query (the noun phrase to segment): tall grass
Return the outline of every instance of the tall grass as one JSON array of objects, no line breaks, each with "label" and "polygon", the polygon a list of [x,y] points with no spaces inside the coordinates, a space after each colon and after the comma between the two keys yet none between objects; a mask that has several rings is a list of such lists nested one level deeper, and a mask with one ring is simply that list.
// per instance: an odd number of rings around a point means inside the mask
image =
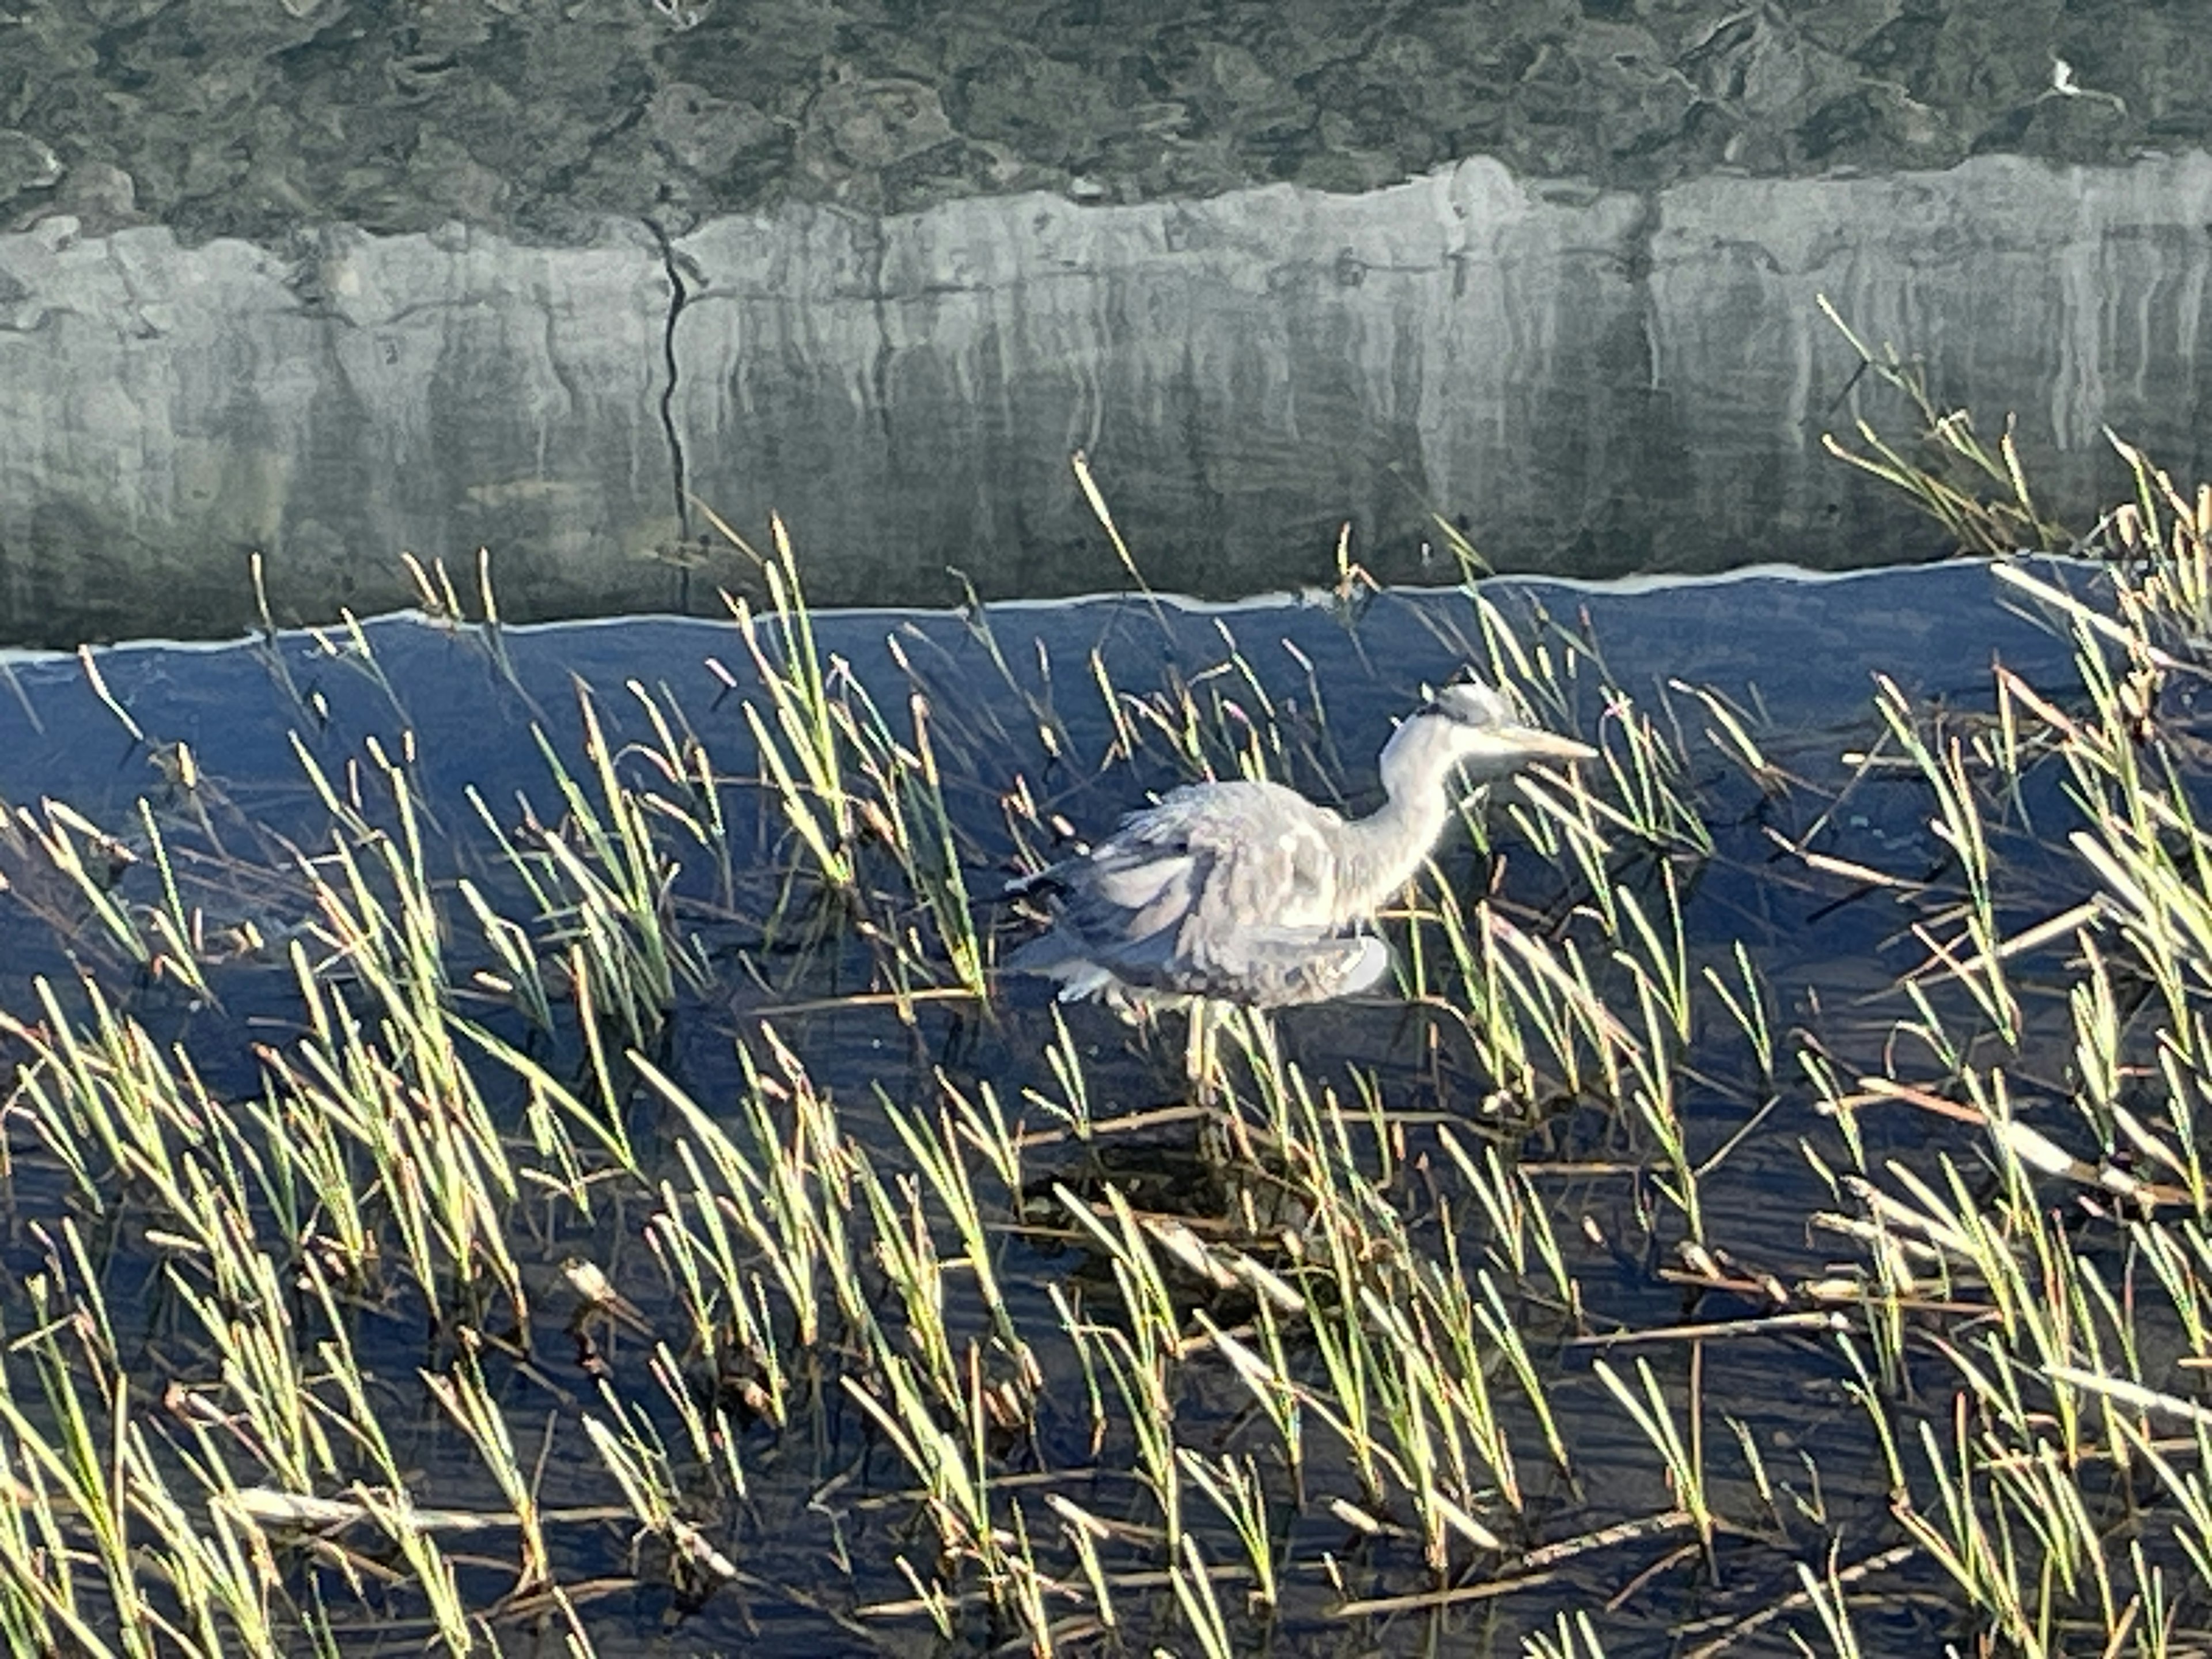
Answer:
[{"label": "tall grass", "polygon": [[[117,828],[58,801],[17,816],[3,848],[18,915],[75,952],[1,1018],[14,1288],[0,1295],[0,1626],[22,1651],[275,1653],[404,1637],[453,1653],[634,1640],[665,1608],[719,1643],[763,1607],[813,1640],[981,1651],[1313,1651],[1491,1641],[1559,1656],[1640,1649],[1660,1626],[1694,1652],[1786,1630],[1808,1651],[1856,1652],[1864,1597],[1907,1589],[1958,1642],[1998,1652],[2179,1652],[2182,1610],[2212,1589],[2202,1370],[2212,1362],[2212,1220],[2197,1131],[2212,1093],[2212,862],[2191,715],[2212,511],[2141,463],[2134,500],[2109,520],[2113,585],[2084,597],[2035,568],[2004,579],[2071,639],[2077,685],[1994,678],[1987,714],[1966,719],[1879,687],[1845,763],[1707,687],[1631,695],[1587,629],[1476,590],[1447,628],[1453,648],[1606,759],[1469,804],[1470,836],[1390,907],[1406,1000],[1333,1027],[1227,1018],[1211,1109],[1152,1109],[1163,1067],[1096,1010],[997,1000],[984,884],[1148,790],[1194,776],[1273,776],[1347,801],[1365,777],[1342,708],[1229,629],[1149,681],[1103,649],[1056,675],[1101,707],[1075,720],[979,615],[970,640],[1020,714],[1006,720],[904,635],[867,665],[830,653],[779,526],[714,709],[685,708],[672,677],[540,710],[533,780],[460,813],[427,799],[416,739],[297,741],[310,827],[288,826],[278,972],[210,946],[207,756],[190,755]],[[1909,965],[1861,1004],[1822,1002],[1707,892],[1708,879],[1794,902],[1848,882],[1898,906]],[[1874,776],[1909,794],[1942,859],[1908,872],[1849,840],[1848,800]],[[1773,1224],[1785,1155],[1826,1207]],[[360,629],[345,645],[391,710],[403,706]],[[1814,1429],[1776,1420],[1778,1388],[1820,1402]]]}]

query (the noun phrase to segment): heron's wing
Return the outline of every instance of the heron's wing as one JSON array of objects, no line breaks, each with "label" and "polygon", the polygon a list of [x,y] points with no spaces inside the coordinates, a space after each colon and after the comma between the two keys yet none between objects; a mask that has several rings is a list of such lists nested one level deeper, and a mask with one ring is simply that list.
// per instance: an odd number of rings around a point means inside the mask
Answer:
[{"label": "heron's wing", "polygon": [[[1336,878],[1335,816],[1276,785],[1231,783],[1194,787],[1127,818],[1115,834],[1084,857],[1054,867],[1048,885],[1057,896],[1055,929],[1010,957],[1008,966],[1060,974],[1079,961],[1132,985],[1182,994],[1256,1000],[1267,993],[1252,976],[1287,986],[1303,972],[1317,985],[1370,966],[1356,941],[1333,937]],[[1302,950],[1316,954],[1300,969],[1291,958]]]},{"label": "heron's wing", "polygon": [[1176,976],[1177,989],[1186,994],[1218,997],[1267,1007],[1323,1001],[1365,991],[1379,982],[1389,971],[1392,957],[1383,941],[1372,936],[1345,936],[1304,929],[1261,927],[1242,930],[1207,959],[1182,964]]}]

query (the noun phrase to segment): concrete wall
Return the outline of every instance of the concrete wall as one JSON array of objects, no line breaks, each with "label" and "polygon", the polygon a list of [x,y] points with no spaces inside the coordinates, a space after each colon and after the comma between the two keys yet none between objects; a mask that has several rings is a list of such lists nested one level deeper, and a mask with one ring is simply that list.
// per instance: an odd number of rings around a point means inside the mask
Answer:
[{"label": "concrete wall", "polygon": [[402,550],[466,565],[489,544],[505,607],[518,615],[707,603],[743,562],[680,545],[675,478],[750,533],[781,510],[823,602],[944,601],[950,564],[993,593],[1112,586],[1120,576],[1069,479],[1067,452],[1085,448],[1148,574],[1158,586],[1219,592],[1312,580],[1346,518],[1387,573],[1414,574],[1425,501],[1462,518],[1482,550],[1504,567],[1593,574],[1774,559],[1866,563],[1929,546],[1917,520],[1818,449],[1862,404],[1897,427],[1899,411],[1851,383],[1856,360],[1814,306],[1824,292],[1866,337],[1924,354],[1938,395],[1996,422],[2010,410],[2045,502],[2085,521],[2118,474],[2100,434],[2108,423],[2187,473],[2212,465],[2203,322],[2212,250],[2212,158],[2195,154],[2092,171],[1991,156],[1940,174],[1812,181],[1711,177],[1646,196],[1519,181],[1485,161],[1362,196],[1273,187],[1194,202],[1104,208],[1037,196],[973,199],[887,219],[815,208],[715,222],[668,247],[646,226],[611,222],[593,246],[530,247],[469,230],[378,239],[334,228],[281,251],[224,240],[187,248],[158,228],[83,238],[62,218],[0,240],[0,631],[18,641],[235,627],[249,612],[245,556],[264,550],[281,620],[398,601]]}]

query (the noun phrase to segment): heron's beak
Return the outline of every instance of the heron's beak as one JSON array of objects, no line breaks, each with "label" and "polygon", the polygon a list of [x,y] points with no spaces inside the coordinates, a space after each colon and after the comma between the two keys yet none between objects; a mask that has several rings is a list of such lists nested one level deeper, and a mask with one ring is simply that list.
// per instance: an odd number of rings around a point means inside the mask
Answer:
[{"label": "heron's beak", "polygon": [[1499,734],[1514,757],[1519,760],[1588,761],[1597,758],[1600,751],[1588,744],[1537,727],[1518,727]]}]

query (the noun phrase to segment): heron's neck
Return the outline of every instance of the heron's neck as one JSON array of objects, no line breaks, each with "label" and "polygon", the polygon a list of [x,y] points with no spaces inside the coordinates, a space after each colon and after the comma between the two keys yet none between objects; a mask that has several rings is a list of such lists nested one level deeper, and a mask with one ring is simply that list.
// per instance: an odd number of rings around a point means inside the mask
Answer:
[{"label": "heron's neck", "polygon": [[1346,824],[1345,853],[1339,865],[1338,904],[1345,921],[1371,915],[1413,879],[1441,836],[1450,813],[1449,796],[1442,777],[1431,777],[1393,789],[1384,805],[1374,813]]}]

